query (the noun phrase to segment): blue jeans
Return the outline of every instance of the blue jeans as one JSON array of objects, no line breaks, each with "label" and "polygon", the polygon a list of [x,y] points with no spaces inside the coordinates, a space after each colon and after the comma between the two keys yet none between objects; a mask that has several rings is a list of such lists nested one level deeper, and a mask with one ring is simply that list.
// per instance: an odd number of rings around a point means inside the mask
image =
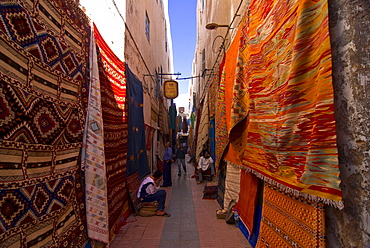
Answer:
[{"label": "blue jeans", "polygon": [[158,201],[158,203],[157,210],[162,211],[164,211],[165,205],[166,195],[166,191],[164,190],[159,190],[154,193],[155,194],[150,194],[144,197],[142,201],[143,202],[149,202]]}]

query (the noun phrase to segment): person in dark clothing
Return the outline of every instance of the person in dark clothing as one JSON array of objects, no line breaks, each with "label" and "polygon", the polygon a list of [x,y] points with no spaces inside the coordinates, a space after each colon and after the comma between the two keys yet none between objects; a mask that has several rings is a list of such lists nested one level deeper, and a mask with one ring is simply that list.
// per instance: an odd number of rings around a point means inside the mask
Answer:
[{"label": "person in dark clothing", "polygon": [[161,190],[159,186],[161,179],[162,181],[162,173],[160,170],[156,170],[154,174],[147,177],[142,181],[138,189],[137,197],[143,202],[150,202],[157,201],[158,203],[157,210],[155,214],[155,215],[160,216],[168,217],[171,215],[164,211],[166,198],[166,191],[162,189]]},{"label": "person in dark clothing", "polygon": [[173,153],[171,148],[170,146],[170,142],[166,142],[164,155],[163,156],[164,165],[163,166],[163,183],[162,187],[167,187],[172,186],[171,171],[171,166],[173,157]]},{"label": "person in dark clothing", "polygon": [[182,143],[180,143],[178,149],[177,147],[176,153],[175,155],[177,160],[178,166],[178,175],[181,176],[181,164],[182,166],[185,174],[186,172],[185,156],[187,152],[186,148],[184,147]]}]

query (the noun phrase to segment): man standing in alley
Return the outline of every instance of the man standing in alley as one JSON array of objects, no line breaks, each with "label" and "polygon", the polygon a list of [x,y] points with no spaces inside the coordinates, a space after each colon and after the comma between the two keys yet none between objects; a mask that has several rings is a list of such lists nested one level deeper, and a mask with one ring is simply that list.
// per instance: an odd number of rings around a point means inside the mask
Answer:
[{"label": "man standing in alley", "polygon": [[186,167],[185,160],[185,156],[187,152],[186,149],[181,142],[180,142],[175,154],[176,158],[177,160],[178,158],[177,164],[178,162],[178,175],[181,176],[181,165],[183,168],[185,174],[186,172]]},{"label": "man standing in alley", "polygon": [[172,186],[171,171],[171,166],[173,157],[173,153],[171,148],[170,146],[170,142],[166,142],[165,147],[165,149],[163,157],[164,164],[163,167],[163,183],[162,187],[167,187]]}]

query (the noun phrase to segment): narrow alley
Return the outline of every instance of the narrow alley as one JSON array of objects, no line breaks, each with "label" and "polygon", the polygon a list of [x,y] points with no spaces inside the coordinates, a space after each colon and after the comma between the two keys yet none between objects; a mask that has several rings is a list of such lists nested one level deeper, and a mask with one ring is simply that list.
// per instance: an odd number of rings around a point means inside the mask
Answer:
[{"label": "narrow alley", "polygon": [[[165,188],[167,194],[166,211],[172,215],[168,217],[151,216],[153,217],[144,217],[132,215],[127,219],[127,224],[121,228],[119,233],[112,242],[111,248],[172,248],[176,247],[193,248],[201,247],[204,248],[226,248],[251,247],[247,240],[236,226],[232,224],[227,224],[224,219],[217,219],[216,212],[220,207],[216,200],[203,199],[203,191],[206,184],[211,182],[205,181],[201,184],[197,184],[195,179],[190,177],[194,172],[193,165],[187,163],[187,174],[177,175],[177,162],[172,165],[172,187]],[[214,178],[213,183],[218,179]],[[186,160],[188,162],[188,155]]]},{"label": "narrow alley", "polygon": [[370,248],[370,124],[370,75],[370,0],[29,0],[0,0],[0,248],[193,248]]}]

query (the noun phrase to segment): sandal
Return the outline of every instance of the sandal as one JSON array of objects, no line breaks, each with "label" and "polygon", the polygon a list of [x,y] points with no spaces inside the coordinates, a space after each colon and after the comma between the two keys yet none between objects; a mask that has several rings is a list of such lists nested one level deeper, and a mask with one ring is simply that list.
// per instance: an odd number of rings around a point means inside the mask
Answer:
[{"label": "sandal", "polygon": [[165,212],[165,213],[161,215],[157,214],[154,214],[157,216],[170,217],[171,215]]}]

